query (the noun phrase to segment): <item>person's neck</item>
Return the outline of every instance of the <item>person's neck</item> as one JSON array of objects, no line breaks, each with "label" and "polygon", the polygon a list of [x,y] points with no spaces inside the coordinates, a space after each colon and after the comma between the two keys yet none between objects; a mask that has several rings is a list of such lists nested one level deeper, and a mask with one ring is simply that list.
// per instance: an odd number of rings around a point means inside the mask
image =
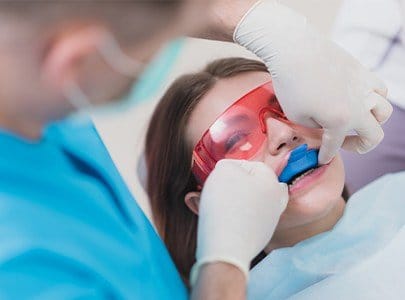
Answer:
[{"label": "person's neck", "polygon": [[21,137],[26,139],[35,141],[41,139],[45,122],[34,121],[29,118],[18,117],[14,116],[7,116],[0,112],[0,128],[5,129],[3,130],[9,131]]},{"label": "person's neck", "polygon": [[278,231],[275,232],[271,241],[264,251],[267,254],[276,249],[285,247],[289,247],[294,245],[304,240],[321,233],[331,230],[339,220],[342,217],[346,204],[343,198],[341,197],[335,206],[323,217],[313,222],[300,226]]}]

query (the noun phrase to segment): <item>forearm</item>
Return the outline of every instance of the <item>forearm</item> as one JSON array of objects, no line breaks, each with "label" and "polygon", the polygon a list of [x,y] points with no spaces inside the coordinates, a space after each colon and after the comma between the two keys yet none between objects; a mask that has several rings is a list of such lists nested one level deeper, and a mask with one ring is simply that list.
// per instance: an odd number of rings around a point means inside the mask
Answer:
[{"label": "forearm", "polygon": [[196,256],[196,262],[191,271],[191,281],[194,287],[192,299],[211,300],[239,300],[246,299],[247,281],[251,261],[270,241],[280,217],[288,204],[288,190],[287,185],[278,183],[277,175],[264,163],[239,160],[229,160],[225,159],[218,162],[206,181],[200,198]]},{"label": "forearm", "polygon": [[200,270],[197,280],[193,290],[191,300],[241,300],[246,299],[246,277],[240,269],[230,264],[217,262],[219,263],[212,263],[203,265]]}]

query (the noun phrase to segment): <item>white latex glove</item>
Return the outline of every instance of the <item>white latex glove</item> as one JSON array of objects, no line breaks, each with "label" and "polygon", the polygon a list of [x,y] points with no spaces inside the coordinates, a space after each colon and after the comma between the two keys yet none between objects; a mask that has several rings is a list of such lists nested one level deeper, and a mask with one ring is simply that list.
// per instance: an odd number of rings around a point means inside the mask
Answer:
[{"label": "white latex glove", "polygon": [[[312,26],[308,24],[306,18],[273,0],[265,0],[257,2],[241,20],[234,33],[234,40],[254,53],[263,60],[271,73],[276,94],[285,113],[290,120],[308,127],[324,127],[324,133],[319,156],[320,163],[327,163],[332,159],[341,146],[349,150],[365,153],[379,144],[383,137],[383,131],[380,125],[388,119],[392,112],[392,107],[386,99],[387,95],[387,90],[383,82],[362,66],[349,54],[315,30]],[[346,137],[350,132],[358,134]]]},{"label": "white latex glove", "polygon": [[214,262],[225,262],[238,267],[248,276],[249,268],[252,259],[263,250],[271,238],[278,223],[280,216],[285,209],[288,201],[288,186],[279,182],[275,173],[263,163],[234,160],[224,160],[217,163],[215,168],[208,178],[203,189],[200,201],[198,228],[197,251],[196,255],[197,261],[191,272],[191,283],[195,282],[198,271],[203,264]]}]

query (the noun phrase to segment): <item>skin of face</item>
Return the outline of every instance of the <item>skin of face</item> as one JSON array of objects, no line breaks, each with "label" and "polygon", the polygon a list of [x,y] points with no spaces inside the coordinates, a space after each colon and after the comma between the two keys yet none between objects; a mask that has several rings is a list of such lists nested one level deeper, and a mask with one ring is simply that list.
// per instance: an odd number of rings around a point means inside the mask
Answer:
[{"label": "skin of face", "polygon": [[[338,154],[325,168],[322,174],[300,189],[294,192],[290,192],[289,204],[281,217],[274,236],[290,230],[310,225],[325,218],[343,201],[341,196],[344,185],[344,169],[342,160]],[[271,80],[270,74],[263,72],[247,72],[228,78],[218,80],[214,87],[203,97],[191,115],[187,129],[187,140],[194,147],[203,134],[228,107],[245,94],[255,88]],[[250,160],[262,161],[279,175],[287,162],[289,153],[299,145],[306,143],[309,148],[319,149],[321,143],[322,129],[312,129],[270,118],[266,118],[267,138],[256,155]],[[196,203],[197,196],[195,192],[186,196],[186,203],[194,212],[198,213],[198,208],[194,209],[190,203]]]}]

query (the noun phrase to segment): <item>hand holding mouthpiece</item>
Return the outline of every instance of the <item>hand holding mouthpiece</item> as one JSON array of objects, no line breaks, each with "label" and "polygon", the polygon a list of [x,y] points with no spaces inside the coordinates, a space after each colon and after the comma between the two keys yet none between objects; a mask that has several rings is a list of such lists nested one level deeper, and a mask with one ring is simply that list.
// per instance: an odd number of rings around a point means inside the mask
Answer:
[{"label": "hand holding mouthpiece", "polygon": [[262,162],[253,162],[237,160],[223,160],[218,162],[214,170],[207,179],[202,192],[199,213],[197,252],[197,262],[192,271],[191,282],[195,280],[199,269],[203,264],[215,262],[226,262],[238,267],[248,276],[250,262],[259,252],[263,250],[271,238],[278,223],[280,216],[285,209],[288,201],[288,190],[287,185],[279,182],[275,173]]},{"label": "hand holding mouthpiece", "polygon": [[[380,143],[384,135],[381,125],[390,117],[393,109],[391,105],[387,100],[387,90],[385,84],[372,73],[363,67],[356,59],[319,32],[307,22],[306,18],[274,0],[263,0],[256,3],[239,23],[234,33],[234,40],[238,43],[254,53],[263,60],[271,73],[276,94],[285,113],[290,120],[299,124],[310,127],[321,127],[325,130],[319,154],[319,162],[323,164],[327,163],[334,157],[341,146],[348,150],[364,153],[371,150]],[[356,135],[348,136],[354,131]]]}]

